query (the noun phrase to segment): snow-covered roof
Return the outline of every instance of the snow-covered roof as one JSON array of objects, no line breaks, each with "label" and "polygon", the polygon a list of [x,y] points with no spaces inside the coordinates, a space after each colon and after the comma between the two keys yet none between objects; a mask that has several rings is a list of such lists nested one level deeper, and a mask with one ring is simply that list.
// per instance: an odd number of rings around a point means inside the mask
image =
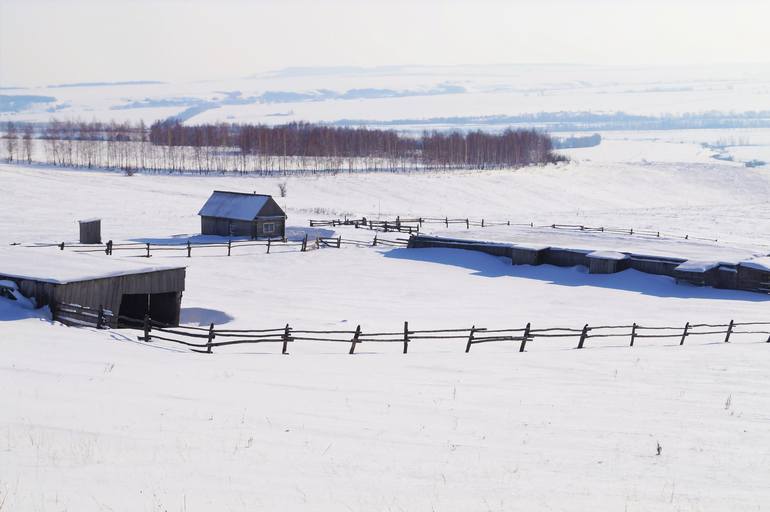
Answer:
[{"label": "snow-covered roof", "polygon": [[629,257],[625,254],[620,252],[612,251],[605,251],[594,251],[587,254],[587,257],[592,258],[607,260],[621,261],[626,259]]},{"label": "snow-covered roof", "polygon": [[689,272],[706,272],[720,266],[720,262],[714,261],[709,261],[689,260],[683,263],[682,263],[675,268],[675,270]]},{"label": "snow-covered roof", "polygon": [[738,264],[741,266],[763,271],[770,272],[770,256],[766,257],[760,257],[749,260],[742,261]]},{"label": "snow-covered roof", "polygon": [[27,279],[56,284],[62,284],[110,277],[184,268],[184,266],[154,265],[113,256],[74,253],[60,250],[56,248],[28,247],[9,247],[0,249],[0,276],[12,278]]},{"label": "snow-covered roof", "polygon": [[236,220],[250,221],[254,219],[271,198],[271,196],[267,195],[220,191],[214,191],[210,197],[198,213],[199,216],[226,218]]}]

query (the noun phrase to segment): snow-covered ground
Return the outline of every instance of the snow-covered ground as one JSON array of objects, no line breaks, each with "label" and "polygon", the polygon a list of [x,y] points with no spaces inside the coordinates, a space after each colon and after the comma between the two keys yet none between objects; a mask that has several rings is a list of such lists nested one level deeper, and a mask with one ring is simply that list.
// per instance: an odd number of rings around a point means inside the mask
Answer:
[{"label": "snow-covered ground", "polygon": [[[588,349],[575,351],[573,342],[534,341],[523,355],[510,343],[481,344],[465,355],[462,340],[414,342],[407,356],[391,344],[363,345],[354,357],[338,344],[292,343],[288,357],[276,345],[220,349],[210,357],[136,340],[136,332],[67,328],[0,298],[0,502],[4,510],[586,510],[761,510],[768,504],[770,396],[764,335],[740,335],[725,345],[720,335],[691,338],[680,348],[677,340],[641,340],[630,350],[626,340],[589,340]],[[0,164],[0,242],[5,246],[0,261],[44,251],[54,262],[60,251],[26,244],[75,240],[78,218],[102,217],[103,239],[181,241],[200,232],[197,212],[213,189],[278,193],[278,183],[287,182],[287,197],[275,197],[287,211],[292,232],[301,234],[310,218],[424,216],[649,229],[719,240],[714,242],[502,226],[487,228],[425,226],[434,233],[575,247],[732,258],[768,253],[770,171],[712,160],[698,141],[644,140],[641,135],[634,141],[610,140],[595,148],[568,151],[573,161],[567,165],[504,171],[415,174],[341,174],[334,176],[273,178],[134,175]],[[351,248],[299,251],[292,249],[237,248],[229,259],[222,248],[196,249],[188,260],[182,253],[154,253],[151,265],[188,265],[183,322],[257,328],[284,326],[375,330],[411,328],[521,327],[525,324],[575,327],[598,322],[682,325],[687,322],[765,321],[770,298],[758,294],[676,285],[671,279],[628,271],[607,276],[589,275],[583,268],[518,267],[484,254],[440,249]],[[367,239],[372,232],[347,227],[336,230],[345,237]]]},{"label": "snow-covered ground", "polygon": [[291,121],[333,121],[343,119],[386,121],[397,119],[417,120],[438,117],[510,115],[543,112],[620,112],[649,115],[714,112],[749,112],[770,110],[770,68],[764,63],[717,67],[628,67],[545,65],[451,66],[395,66],[379,68],[325,68],[287,69],[245,77],[181,83],[140,82],[136,83],[46,84],[4,88],[3,96],[39,96],[38,103],[24,103],[24,107],[0,112],[0,120],[46,122],[52,117],[148,122],[180,115],[194,123],[227,121],[275,124]]}]

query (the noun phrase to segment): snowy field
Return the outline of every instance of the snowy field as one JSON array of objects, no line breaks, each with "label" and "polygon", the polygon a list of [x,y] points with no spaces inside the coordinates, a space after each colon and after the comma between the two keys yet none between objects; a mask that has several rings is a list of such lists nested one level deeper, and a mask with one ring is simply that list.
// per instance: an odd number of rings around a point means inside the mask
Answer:
[{"label": "snowy field", "polygon": [[511,115],[542,112],[620,112],[649,115],[715,112],[749,112],[770,110],[770,70],[766,64],[715,67],[621,67],[554,65],[440,66],[394,66],[378,68],[326,68],[286,69],[240,77],[182,83],[143,82],[131,83],[36,84],[3,88],[2,95],[22,97],[23,106],[0,111],[0,120],[47,122],[51,117],[148,122],[180,115],[190,123],[225,122],[274,124],[292,121],[334,121],[345,119],[384,121],[441,117]]},{"label": "snowy field", "polygon": [[[513,343],[481,344],[465,355],[462,340],[414,343],[406,357],[393,345],[364,346],[351,358],[346,346],[294,342],[287,357],[275,346],[222,349],[210,357],[136,340],[135,332],[67,328],[0,299],[0,389],[0,510],[155,511],[238,510],[678,510],[689,511],[764,510],[770,502],[770,416],[770,382],[764,363],[769,349],[763,336],[737,336],[727,345],[720,336],[693,338],[680,348],[677,340],[645,340],[630,350],[624,341],[590,341],[587,350],[575,351],[573,342],[534,341],[523,355]],[[770,253],[770,170],[714,160],[701,143],[704,137],[682,133],[670,137],[622,134],[596,148],[569,150],[571,164],[509,171],[414,174],[342,174],[334,176],[274,178],[134,175],[0,164],[0,257],[34,259],[42,250],[55,256],[57,249],[25,246],[33,243],[74,241],[79,218],[102,217],[103,239],[180,242],[199,233],[197,212],[213,189],[272,193],[288,214],[291,233],[302,235],[310,218],[424,216],[621,227],[708,238],[717,242],[514,227],[477,228],[426,226],[428,232],[494,240],[515,240],[578,248],[591,247],[725,261]],[[668,278],[627,271],[607,276],[588,275],[584,268],[518,267],[488,255],[449,250],[369,248],[265,251],[260,247],[236,250],[228,259],[222,249],[201,249],[188,259],[176,253],[153,254],[151,265],[188,265],[182,315],[183,322],[257,328],[291,326],[375,330],[414,328],[520,327],[527,323],[574,327],[599,322],[661,324],[766,320],[770,299],[764,295],[679,285]],[[332,234],[361,239],[374,233],[345,227]],[[278,184],[286,181],[287,197],[278,197]]]}]

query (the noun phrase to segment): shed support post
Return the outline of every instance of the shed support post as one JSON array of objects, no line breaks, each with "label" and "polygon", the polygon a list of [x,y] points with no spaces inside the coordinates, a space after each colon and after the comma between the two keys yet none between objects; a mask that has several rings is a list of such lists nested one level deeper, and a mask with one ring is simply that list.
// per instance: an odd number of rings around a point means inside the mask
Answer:
[{"label": "shed support post", "polygon": [[685,339],[688,335],[689,328],[690,326],[689,322],[687,322],[684,328],[684,329],[680,342],[680,346],[684,344],[685,340]]},{"label": "shed support post", "polygon": [[525,351],[526,344],[530,335],[531,325],[529,322],[526,326],[524,331],[522,340],[519,351],[520,353]]},{"label": "shed support post", "polygon": [[577,349],[582,349],[584,346],[585,341],[588,337],[588,333],[589,329],[588,324],[585,324],[581,333]]},{"label": "shed support post", "polygon": [[354,334],[354,336],[351,341],[351,346],[349,352],[350,355],[354,354],[355,350],[357,344],[360,343],[359,338],[361,334],[361,327],[362,326],[358,325]]},{"label": "shed support post", "polygon": [[151,323],[149,314],[145,314],[143,327],[144,335],[143,341],[148,342],[152,341],[151,340],[151,334],[150,336],[151,328]]}]

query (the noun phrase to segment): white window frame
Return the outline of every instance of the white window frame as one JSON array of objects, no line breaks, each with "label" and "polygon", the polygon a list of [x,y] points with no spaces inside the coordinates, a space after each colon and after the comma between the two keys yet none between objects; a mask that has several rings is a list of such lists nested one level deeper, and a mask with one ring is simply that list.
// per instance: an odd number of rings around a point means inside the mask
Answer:
[{"label": "white window frame", "polygon": [[264,222],[262,225],[263,229],[263,233],[266,234],[270,235],[275,233],[276,227],[275,222]]}]

